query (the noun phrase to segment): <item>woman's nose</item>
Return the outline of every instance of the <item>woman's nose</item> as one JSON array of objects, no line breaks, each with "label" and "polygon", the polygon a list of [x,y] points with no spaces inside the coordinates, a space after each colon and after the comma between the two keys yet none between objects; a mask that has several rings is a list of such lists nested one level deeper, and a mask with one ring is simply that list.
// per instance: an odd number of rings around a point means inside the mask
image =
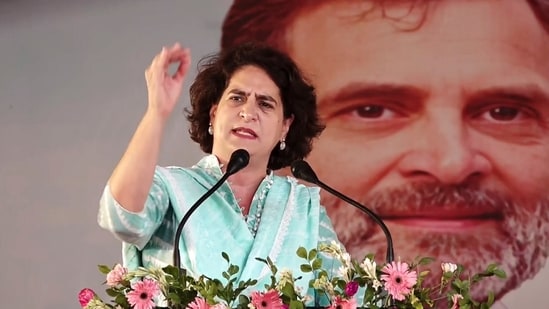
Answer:
[{"label": "woman's nose", "polygon": [[246,121],[252,121],[257,119],[257,112],[253,104],[249,104],[252,102],[248,102],[242,106],[242,108],[239,113],[239,117]]}]

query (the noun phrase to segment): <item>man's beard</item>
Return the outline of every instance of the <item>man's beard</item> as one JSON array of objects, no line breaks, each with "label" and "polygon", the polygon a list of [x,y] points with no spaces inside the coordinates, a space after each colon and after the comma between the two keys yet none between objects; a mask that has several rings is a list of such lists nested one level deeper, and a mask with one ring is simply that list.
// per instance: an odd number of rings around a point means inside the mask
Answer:
[{"label": "man's beard", "polygon": [[[428,184],[391,190],[374,194],[358,201],[383,217],[406,213],[449,210],[480,209],[501,214],[498,226],[479,235],[469,232],[436,232],[396,225],[389,226],[395,245],[395,259],[410,263],[418,256],[424,257],[428,256],[437,259],[430,265],[431,273],[425,283],[430,286],[440,283],[441,262],[450,262],[464,265],[467,274],[471,275],[485,270],[489,264],[496,263],[507,273],[507,279],[491,278],[484,280],[472,289],[472,297],[482,301],[492,290],[496,295],[496,299],[500,298],[508,291],[519,287],[522,282],[533,277],[544,266],[549,247],[549,202],[546,197],[530,203],[524,202],[520,203],[500,193],[467,187],[449,187]],[[338,235],[348,251],[355,259],[362,259],[367,253],[374,253],[379,264],[385,261],[379,257],[385,257],[387,244],[385,236],[377,225],[365,214],[323,191],[322,202],[326,207]]]}]

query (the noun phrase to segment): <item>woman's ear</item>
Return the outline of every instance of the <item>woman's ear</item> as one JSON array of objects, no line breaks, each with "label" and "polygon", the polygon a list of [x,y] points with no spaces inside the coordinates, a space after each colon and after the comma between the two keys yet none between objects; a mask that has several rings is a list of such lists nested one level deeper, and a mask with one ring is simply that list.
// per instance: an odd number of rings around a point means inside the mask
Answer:
[{"label": "woman's ear", "polygon": [[212,122],[214,120],[216,112],[218,106],[217,104],[213,104],[210,109],[209,115],[210,117],[210,122]]},{"label": "woman's ear", "polygon": [[289,131],[289,129],[294,119],[294,115],[293,114],[289,117],[284,119],[283,121],[282,134],[281,139],[285,139]]}]

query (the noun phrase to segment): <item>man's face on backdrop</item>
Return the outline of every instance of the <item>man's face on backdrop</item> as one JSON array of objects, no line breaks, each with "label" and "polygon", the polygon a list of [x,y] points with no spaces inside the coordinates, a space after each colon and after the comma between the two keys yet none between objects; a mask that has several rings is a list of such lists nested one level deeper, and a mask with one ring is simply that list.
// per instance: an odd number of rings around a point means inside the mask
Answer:
[{"label": "man's face on backdrop", "polygon": [[[419,255],[438,257],[439,261],[462,263],[473,271],[479,271],[492,262],[501,263],[510,278],[484,287],[502,292],[515,287],[542,267],[548,252],[549,140],[549,36],[538,23],[525,1],[508,0],[504,1],[445,1],[432,5],[423,24],[413,31],[423,17],[421,9],[408,14],[409,6],[387,8],[383,19],[378,9],[359,16],[358,10],[367,8],[363,1],[348,3],[335,1],[300,15],[288,29],[287,50],[316,86],[320,113],[327,126],[308,159],[322,181],[373,209],[383,217],[393,235],[396,257],[409,260]],[[382,231],[362,213],[325,194],[323,200],[341,239],[355,258],[373,252],[381,260],[385,257],[386,243]],[[396,22],[391,16],[406,18]]]}]

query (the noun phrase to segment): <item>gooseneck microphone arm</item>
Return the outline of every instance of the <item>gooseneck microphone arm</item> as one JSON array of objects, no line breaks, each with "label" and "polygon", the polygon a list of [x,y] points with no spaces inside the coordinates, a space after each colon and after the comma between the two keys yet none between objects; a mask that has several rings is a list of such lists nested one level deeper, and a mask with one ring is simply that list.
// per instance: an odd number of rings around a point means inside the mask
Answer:
[{"label": "gooseneck microphone arm", "polygon": [[340,193],[326,184],[319,180],[317,184],[318,185],[325,190],[357,208],[366,213],[380,226],[384,233],[387,241],[387,246],[386,259],[387,263],[391,263],[394,259],[394,250],[392,241],[392,237],[387,227],[378,215],[373,212],[369,209],[348,197]]},{"label": "gooseneck microphone arm", "polygon": [[174,240],[173,259],[173,264],[179,271],[180,267],[180,252],[179,248],[180,238],[185,224],[196,209],[210,196],[225,182],[227,178],[247,166],[249,162],[249,153],[243,149],[238,149],[232,153],[230,160],[229,160],[225,174],[219,179],[215,185],[211,188],[196,201],[185,214],[182,219],[177,228]]},{"label": "gooseneck microphone arm", "polygon": [[392,237],[389,230],[383,221],[378,215],[368,208],[332,188],[326,184],[319,180],[317,176],[308,163],[302,160],[299,160],[292,163],[291,168],[291,172],[295,177],[317,185],[323,189],[364,212],[381,227],[385,235],[387,243],[386,262],[390,263],[394,261],[394,251]]}]

